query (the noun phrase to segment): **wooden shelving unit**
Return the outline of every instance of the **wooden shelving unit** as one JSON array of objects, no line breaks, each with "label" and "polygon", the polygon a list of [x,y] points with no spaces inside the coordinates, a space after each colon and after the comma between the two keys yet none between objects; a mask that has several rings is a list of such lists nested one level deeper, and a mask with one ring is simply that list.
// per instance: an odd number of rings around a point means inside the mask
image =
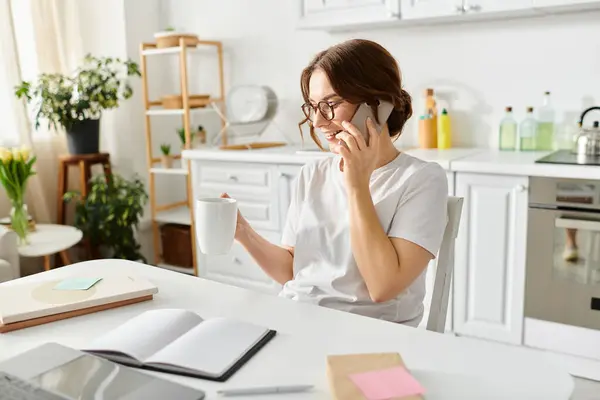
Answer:
[{"label": "wooden shelving unit", "polygon": [[[167,223],[174,223],[190,226],[191,247],[193,259],[193,275],[198,275],[195,240],[193,199],[192,192],[192,178],[190,162],[180,168],[165,169],[160,167],[160,157],[154,157],[152,142],[151,117],[172,116],[180,115],[185,129],[185,142],[184,149],[191,149],[191,138],[190,125],[192,113],[210,113],[215,111],[214,107],[196,108],[191,108],[189,103],[188,72],[187,62],[189,53],[207,46],[216,48],[218,59],[220,97],[208,99],[206,105],[224,102],[223,53],[222,43],[218,41],[212,41],[198,40],[195,48],[184,45],[183,38],[177,47],[159,48],[154,43],[141,43],[140,48],[143,102],[144,100],[147,161],[149,172],[149,192],[151,211],[154,251],[154,263],[161,267],[183,273],[191,273],[192,269],[165,264],[160,249],[160,224]],[[148,92],[148,80],[147,57],[166,55],[179,55],[179,65],[180,81],[183,109],[162,109],[160,101],[150,100]],[[186,176],[186,199],[181,201],[168,204],[156,204],[156,187],[155,176],[158,174],[179,175]],[[175,155],[174,159],[181,159],[181,155]],[[222,139],[226,143],[226,135]]]}]

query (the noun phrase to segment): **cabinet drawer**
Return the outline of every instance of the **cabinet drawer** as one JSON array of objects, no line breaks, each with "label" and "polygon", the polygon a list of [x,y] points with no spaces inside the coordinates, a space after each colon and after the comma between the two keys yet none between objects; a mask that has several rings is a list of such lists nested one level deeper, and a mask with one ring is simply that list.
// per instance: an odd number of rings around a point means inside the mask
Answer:
[{"label": "cabinet drawer", "polygon": [[231,198],[236,199],[239,210],[252,227],[256,229],[279,230],[279,212],[278,203],[270,200],[270,198],[260,198],[245,192],[236,190],[238,187],[211,187],[202,189],[198,197],[219,197],[223,192],[227,192]]},{"label": "cabinet drawer", "polygon": [[[271,293],[277,293],[280,289],[280,285],[269,277],[254,261],[241,245],[235,242],[232,247],[231,251],[226,255],[212,256],[206,256],[203,268],[205,278],[233,285]],[[278,232],[258,231],[262,236],[273,243],[278,244],[281,236]]]},{"label": "cabinet drawer", "polygon": [[239,163],[211,163],[202,165],[199,172],[199,180],[200,186],[223,185],[237,185],[243,187],[261,188],[266,189],[272,186],[272,172],[270,167],[253,164]]},{"label": "cabinet drawer", "polygon": [[266,227],[276,228],[277,226],[276,216],[273,211],[273,207],[272,204],[264,203],[253,203],[249,202],[239,201],[238,203],[238,207],[243,216],[253,225],[256,225],[257,223]]}]

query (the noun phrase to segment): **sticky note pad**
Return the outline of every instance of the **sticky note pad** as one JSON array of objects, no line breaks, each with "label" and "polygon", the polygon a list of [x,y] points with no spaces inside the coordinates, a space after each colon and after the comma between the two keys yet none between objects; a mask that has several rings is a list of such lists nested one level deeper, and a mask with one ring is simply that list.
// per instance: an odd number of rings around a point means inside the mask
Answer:
[{"label": "sticky note pad", "polygon": [[58,290],[87,290],[94,286],[98,282],[103,278],[85,278],[79,277],[77,278],[70,278],[63,280],[56,285],[53,289]]},{"label": "sticky note pad", "polygon": [[353,382],[362,392],[365,397],[369,400],[384,400],[394,398],[399,398],[423,394],[425,390],[413,376],[403,367],[393,367],[395,368],[384,369],[349,375],[349,377]]}]

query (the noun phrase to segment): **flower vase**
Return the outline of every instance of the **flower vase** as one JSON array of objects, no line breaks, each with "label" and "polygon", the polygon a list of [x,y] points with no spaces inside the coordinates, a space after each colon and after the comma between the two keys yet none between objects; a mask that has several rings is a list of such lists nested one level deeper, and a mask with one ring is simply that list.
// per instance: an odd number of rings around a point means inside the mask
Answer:
[{"label": "flower vase", "polygon": [[27,205],[22,202],[16,201],[18,202],[12,202],[12,208],[10,214],[11,226],[12,230],[16,233],[19,239],[19,245],[24,245],[28,244],[27,236],[29,231],[28,220],[28,214]]}]

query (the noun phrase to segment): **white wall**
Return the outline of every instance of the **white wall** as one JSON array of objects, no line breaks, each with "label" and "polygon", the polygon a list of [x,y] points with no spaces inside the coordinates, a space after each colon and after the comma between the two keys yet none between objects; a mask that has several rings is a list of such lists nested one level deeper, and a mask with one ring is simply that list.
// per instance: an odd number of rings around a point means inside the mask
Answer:
[{"label": "white wall", "polygon": [[[434,87],[439,94],[441,106],[448,106],[454,118],[455,144],[461,146],[496,146],[496,127],[506,105],[513,105],[518,118],[522,117],[526,106],[539,106],[545,89],[552,91],[559,117],[574,121],[584,106],[600,103],[600,16],[600,12],[514,20],[424,27],[400,28],[375,31],[331,34],[323,32],[295,31],[298,0],[229,0],[216,2],[212,0],[166,0],[169,25],[194,32],[205,38],[222,40],[225,46],[227,69],[227,88],[234,84],[265,84],[271,86],[279,97],[287,100],[293,116],[300,105],[299,76],[301,70],[316,52],[334,43],[353,37],[372,38],[388,48],[400,63],[406,88],[415,98],[413,106],[417,108],[423,88]],[[400,143],[416,145],[416,118],[412,117]],[[286,136],[297,138],[296,120],[292,118],[285,124]]]},{"label": "white wall", "polygon": [[[100,2],[93,0],[82,0],[79,4],[83,47],[85,52],[90,52],[97,56],[110,56],[124,59],[128,58],[140,63],[140,43],[145,42],[153,42],[153,35],[163,24],[162,0],[108,0]],[[133,96],[121,104],[119,108],[104,113],[101,122],[101,151],[110,153],[114,171],[128,178],[138,174],[146,184],[147,191],[149,191],[149,178],[146,154],[146,140],[144,122],[142,87],[141,78],[132,78]],[[147,229],[149,225],[144,223],[145,228],[141,233],[142,252],[152,263],[152,244],[151,231]],[[154,79],[149,82],[150,92],[155,93],[160,92],[164,82],[160,79]],[[155,120],[155,133],[159,144],[162,140],[164,123]],[[164,66],[160,62],[155,65],[149,65],[149,72],[157,73],[164,70]],[[143,220],[150,219],[150,210],[148,206]],[[185,193],[183,186],[174,192]],[[164,193],[172,192],[167,188]]]}]

